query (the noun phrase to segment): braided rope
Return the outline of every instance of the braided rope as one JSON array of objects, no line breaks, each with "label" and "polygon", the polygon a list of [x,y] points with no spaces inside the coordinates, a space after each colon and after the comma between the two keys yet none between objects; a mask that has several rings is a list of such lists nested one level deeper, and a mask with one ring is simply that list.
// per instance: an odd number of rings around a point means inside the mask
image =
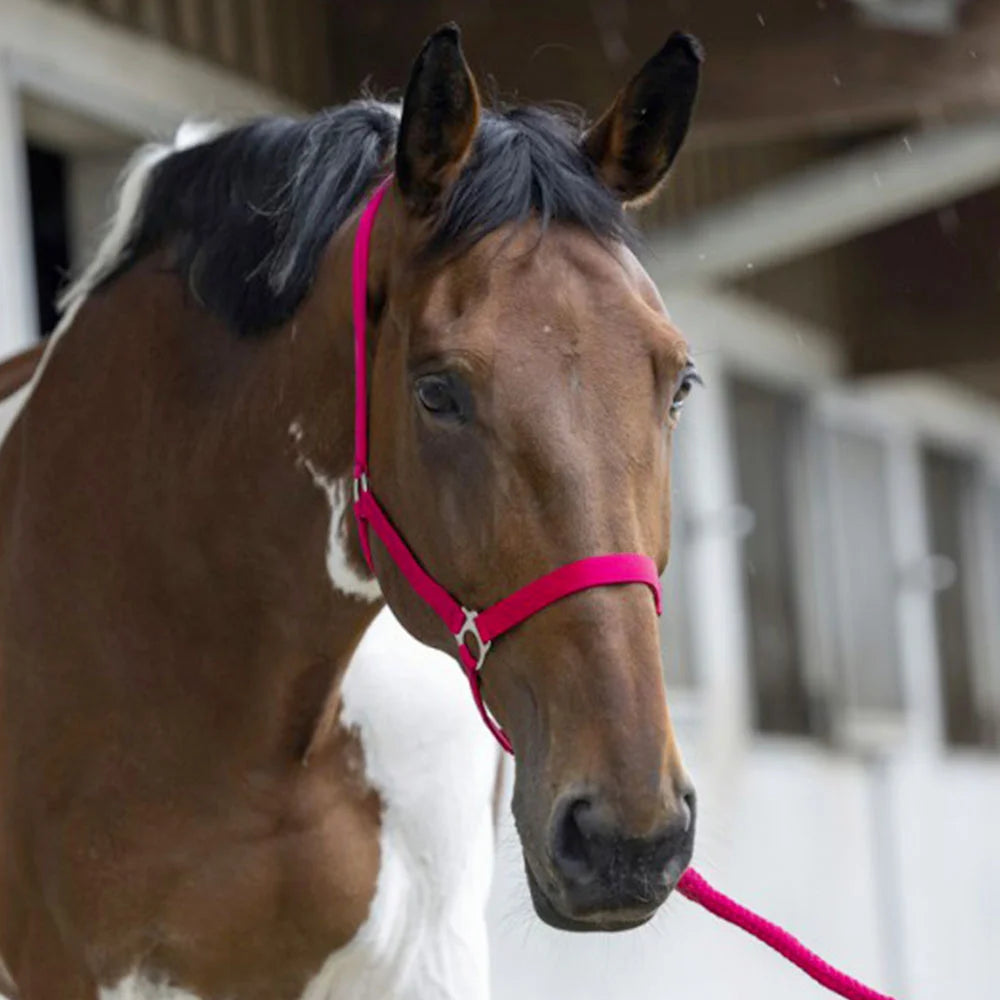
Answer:
[{"label": "braided rope", "polygon": [[687,869],[677,886],[680,893],[722,919],[739,927],[773,949],[823,986],[849,1000],[893,1000],[888,995],[877,992],[835,968],[806,947],[787,931],[753,912],[712,887],[701,875],[692,869]]}]

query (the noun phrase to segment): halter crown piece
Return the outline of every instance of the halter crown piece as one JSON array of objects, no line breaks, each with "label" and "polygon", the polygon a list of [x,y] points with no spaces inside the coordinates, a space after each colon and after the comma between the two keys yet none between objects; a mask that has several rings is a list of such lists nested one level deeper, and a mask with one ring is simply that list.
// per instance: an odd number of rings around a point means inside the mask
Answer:
[{"label": "halter crown piece", "polygon": [[[456,640],[458,657],[470,685],[472,696],[483,721],[506,752],[513,753],[510,741],[484,705],[479,675],[494,639],[513,629],[545,607],[581,590],[610,585],[639,583],[650,587],[658,615],[662,609],[659,576],[655,562],[645,554],[625,553],[592,556],[561,566],[538,578],[483,611],[472,610],[462,605],[424,569],[374,496],[369,482],[366,330],[368,258],[371,234],[377,211],[392,180],[392,174],[374,190],[362,212],[354,244],[352,277],[355,377],[355,454],[353,474],[354,509],[362,551],[369,568],[374,572],[368,529],[373,530],[402,574],[417,593],[440,618]],[[723,919],[735,924],[764,942],[830,990],[850,1000],[892,1000],[830,966],[788,933],[712,888],[700,874],[689,868],[678,881],[678,891]]]}]

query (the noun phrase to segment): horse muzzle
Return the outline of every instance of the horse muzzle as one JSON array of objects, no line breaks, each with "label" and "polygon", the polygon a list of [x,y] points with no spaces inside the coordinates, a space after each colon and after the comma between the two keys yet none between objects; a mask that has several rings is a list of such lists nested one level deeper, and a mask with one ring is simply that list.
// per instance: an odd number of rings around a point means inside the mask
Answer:
[{"label": "horse muzzle", "polygon": [[691,859],[694,841],[696,804],[693,790],[687,789],[678,797],[677,806],[658,829],[643,836],[630,836],[616,820],[614,811],[596,795],[563,795],[554,807],[549,826],[547,860],[540,877],[526,857],[526,870],[533,903],[540,918],[555,928],[577,931],[614,931],[634,928],[648,921],[673,890]]}]

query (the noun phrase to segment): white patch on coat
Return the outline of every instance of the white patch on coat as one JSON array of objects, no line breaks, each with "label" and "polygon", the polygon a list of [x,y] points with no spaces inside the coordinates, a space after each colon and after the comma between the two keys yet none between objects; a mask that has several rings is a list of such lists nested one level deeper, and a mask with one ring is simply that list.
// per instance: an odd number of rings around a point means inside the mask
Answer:
[{"label": "white patch on coat", "polygon": [[23,408],[32,389],[34,383],[32,379],[11,395],[0,401],[0,447]]},{"label": "white patch on coat", "polygon": [[289,428],[289,435],[296,446],[298,463],[307,470],[313,481],[326,495],[331,512],[326,553],[326,562],[328,574],[335,589],[348,596],[373,603],[381,599],[382,593],[378,581],[365,569],[360,571],[356,569],[349,555],[348,548],[349,533],[353,530],[352,493],[350,477],[329,477],[300,450],[303,432],[300,422],[294,421]]},{"label": "white patch on coat", "polygon": [[99,1000],[200,1000],[194,994],[172,986],[149,979],[139,971],[132,971],[112,987],[101,987],[98,991]]},{"label": "white patch on coat", "polygon": [[386,609],[382,611],[366,634],[343,681],[343,723],[357,730],[363,747],[367,779],[382,798],[381,859],[376,891],[367,920],[347,946],[332,954],[307,987],[301,1000],[488,1000],[489,966],[485,911],[493,864],[492,792],[499,751],[475,712],[465,679],[453,658],[415,642]]},{"label": "white patch on coat", "polygon": [[0,958],[0,997],[3,1000],[9,1000],[17,995],[13,979],[2,958]]},{"label": "white patch on coat", "polygon": [[[347,946],[332,953],[306,986],[299,1000],[489,1000],[489,959],[485,910],[492,876],[494,842],[493,795],[499,750],[475,712],[465,680],[453,658],[417,643],[384,608],[365,635],[344,677],[342,724],[357,730],[363,747],[367,780],[379,792],[383,805],[377,885],[367,919]],[[100,1000],[199,1000],[192,994],[132,972],[113,987],[100,989]]]}]

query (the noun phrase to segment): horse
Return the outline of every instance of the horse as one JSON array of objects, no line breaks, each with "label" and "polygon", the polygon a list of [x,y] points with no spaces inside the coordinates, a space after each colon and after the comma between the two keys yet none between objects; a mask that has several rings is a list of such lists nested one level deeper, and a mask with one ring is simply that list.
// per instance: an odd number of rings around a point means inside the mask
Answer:
[{"label": "horse", "polygon": [[[4,368],[0,462],[0,944],[5,996],[29,1000],[485,999],[489,988],[484,910],[494,839],[493,797],[500,754],[471,707],[452,635],[413,589],[380,537],[371,536],[369,567],[352,514],[352,259],[362,215],[372,223],[361,290],[372,488],[423,569],[470,608],[481,608],[555,568],[610,553],[638,552],[662,573],[668,559],[671,435],[697,375],[687,345],[638,259],[627,208],[651,196],[665,178],[688,131],[703,56],[694,39],[675,32],[591,126],[543,106],[484,108],[453,24],[425,41],[399,106],[364,98],[304,119],[265,118],[226,129],[182,129],[174,143],[142,149],[123,174],[116,214],[95,259],[63,298],[64,317],[43,352]],[[544,922],[571,931],[622,931],[650,919],[691,861],[696,803],[667,712],[655,607],[647,586],[622,580],[576,590],[498,638],[475,682],[489,717],[515,750],[513,809],[534,909]]]}]

